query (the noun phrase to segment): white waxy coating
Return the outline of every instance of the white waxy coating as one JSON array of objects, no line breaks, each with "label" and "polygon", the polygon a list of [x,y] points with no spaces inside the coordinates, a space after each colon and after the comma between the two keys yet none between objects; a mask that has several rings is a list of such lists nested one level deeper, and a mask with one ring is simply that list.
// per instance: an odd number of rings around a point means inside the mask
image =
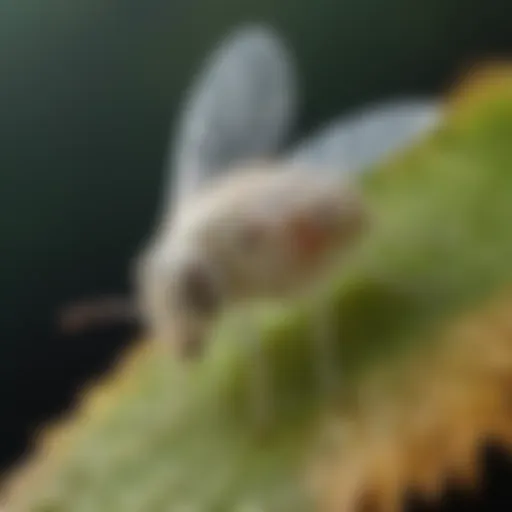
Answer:
[{"label": "white waxy coating", "polygon": [[[353,189],[328,173],[317,174],[308,169],[300,169],[280,166],[254,165],[227,173],[198,191],[177,211],[172,219],[162,225],[156,240],[147,256],[141,292],[147,318],[157,337],[166,339],[179,346],[202,342],[216,315],[205,314],[186,306],[182,296],[183,292],[182,281],[191,266],[199,267],[207,277],[208,285],[215,287],[222,299],[222,308],[237,300],[278,297],[294,293],[318,271],[328,253],[350,244],[363,225],[364,211],[359,198]],[[299,231],[294,231],[296,220],[314,236],[319,235],[318,243],[313,240],[313,258],[305,258]]]}]

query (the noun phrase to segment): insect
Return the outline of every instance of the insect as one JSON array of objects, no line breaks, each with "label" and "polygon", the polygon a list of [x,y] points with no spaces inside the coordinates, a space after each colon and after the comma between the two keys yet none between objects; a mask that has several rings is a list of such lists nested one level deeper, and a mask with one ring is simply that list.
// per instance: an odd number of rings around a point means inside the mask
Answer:
[{"label": "insect", "polygon": [[149,325],[156,327],[155,336],[162,334],[184,356],[199,353],[220,310],[238,301],[289,296],[312,279],[329,255],[350,245],[359,234],[366,221],[366,213],[357,192],[333,177],[321,177],[301,169],[259,164],[245,167],[215,181],[205,190],[194,197],[175,214],[174,221],[161,235],[142,260],[139,278],[143,310],[149,319]]},{"label": "insect", "polygon": [[[135,263],[135,279],[138,310],[150,334],[171,344],[181,358],[201,357],[213,325],[221,312],[234,303],[261,298],[286,298],[307,285],[334,254],[352,247],[368,224],[368,215],[354,178],[369,165],[406,145],[433,127],[440,117],[440,106],[432,100],[400,100],[364,109],[324,128],[294,149],[283,152],[295,118],[298,95],[295,70],[290,52],[274,31],[261,25],[241,28],[224,40],[211,57],[187,99],[169,155],[170,182],[164,191],[163,206],[154,232]],[[270,417],[269,392],[265,388],[264,362],[258,354],[258,339],[247,342],[255,352],[254,388],[258,422]],[[329,340],[318,340],[321,372],[328,373]]]},{"label": "insect", "polygon": [[[212,102],[208,111],[205,97],[199,94],[190,106],[185,107],[185,121],[174,148],[175,194],[148,249],[139,262],[138,277],[142,312],[155,337],[166,340],[183,357],[199,357],[220,312],[237,302],[262,298],[283,298],[296,293],[315,277],[332,255],[352,247],[368,223],[368,214],[355,186],[342,171],[346,160],[358,170],[399,146],[431,122],[433,106],[428,102],[381,105],[376,111],[353,116],[343,128],[333,124],[287,157],[275,158],[275,151],[287,137],[294,115],[297,95],[291,56],[274,33],[260,27],[239,32],[222,46],[202,83],[209,83]],[[246,341],[254,352],[254,390],[258,422],[269,420],[269,397],[264,375],[265,363],[258,352],[257,328],[256,335]],[[320,373],[330,374],[330,342],[317,340]],[[368,148],[356,148],[358,143],[368,142]],[[245,328],[243,338],[250,337]]]}]

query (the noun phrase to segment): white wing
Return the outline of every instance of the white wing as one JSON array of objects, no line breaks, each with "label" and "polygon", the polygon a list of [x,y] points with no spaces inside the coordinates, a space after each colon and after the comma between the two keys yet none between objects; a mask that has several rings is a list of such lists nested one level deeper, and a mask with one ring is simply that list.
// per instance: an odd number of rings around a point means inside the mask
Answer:
[{"label": "white wing", "polygon": [[352,173],[362,172],[371,165],[413,143],[428,132],[434,129],[442,118],[441,103],[430,99],[399,99],[378,104],[361,109],[329,124],[299,144],[286,158],[292,162],[316,168],[323,168]]},{"label": "white wing", "polygon": [[165,208],[173,207],[185,198],[212,175],[243,160],[270,156],[278,150],[288,136],[294,119],[297,96],[294,67],[291,56],[285,46],[270,28],[257,25],[251,25],[237,29],[221,43],[206,62],[204,68],[190,90],[177,126],[176,136],[171,145],[166,172]]}]

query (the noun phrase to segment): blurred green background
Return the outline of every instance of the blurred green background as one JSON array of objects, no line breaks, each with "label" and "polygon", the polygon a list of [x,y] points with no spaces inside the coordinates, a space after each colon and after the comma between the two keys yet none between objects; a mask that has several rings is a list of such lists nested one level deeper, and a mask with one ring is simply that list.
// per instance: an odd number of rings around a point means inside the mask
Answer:
[{"label": "blurred green background", "polygon": [[240,22],[261,21],[273,24],[291,44],[297,56],[304,86],[303,111],[297,136],[360,103],[406,93],[443,91],[458,71],[481,59],[507,54],[512,48],[512,6],[505,0],[97,0],[1,0],[0,11],[0,231],[2,243],[0,266],[0,407],[0,459],[5,463],[22,449],[25,436],[42,418],[64,406],[79,383],[111,359],[128,337],[127,331],[92,333],[73,338],[58,336],[52,323],[59,306],[82,297],[124,290],[127,263],[150,227],[157,207],[170,124],[187,86],[212,45]]}]

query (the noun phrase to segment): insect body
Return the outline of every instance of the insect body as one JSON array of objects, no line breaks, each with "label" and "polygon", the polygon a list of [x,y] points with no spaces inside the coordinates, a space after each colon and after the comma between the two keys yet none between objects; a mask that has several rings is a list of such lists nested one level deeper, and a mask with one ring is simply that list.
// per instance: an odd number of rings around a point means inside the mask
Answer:
[{"label": "insect body", "polygon": [[172,223],[164,225],[157,242],[142,260],[139,279],[143,310],[157,337],[173,344],[182,355],[196,354],[205,341],[210,327],[220,310],[237,301],[288,296],[296,292],[316,275],[331,254],[346,247],[350,247],[365,224],[366,215],[360,199],[352,188],[327,174],[319,176],[311,171],[281,166],[249,166],[221,177],[192,197],[182,210],[176,212]]}]

